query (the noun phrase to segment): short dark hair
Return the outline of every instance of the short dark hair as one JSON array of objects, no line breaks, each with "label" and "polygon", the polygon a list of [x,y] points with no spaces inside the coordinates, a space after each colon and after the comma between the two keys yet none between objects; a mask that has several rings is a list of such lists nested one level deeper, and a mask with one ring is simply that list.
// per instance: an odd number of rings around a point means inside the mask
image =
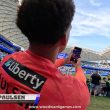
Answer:
[{"label": "short dark hair", "polygon": [[53,44],[57,42],[65,33],[70,25],[73,18],[75,12],[75,8],[74,4],[72,0],[23,0],[22,4],[19,9],[16,24],[17,22],[17,25],[23,33],[29,39],[30,43],[45,44]]},{"label": "short dark hair", "polygon": [[103,77],[103,80],[107,79],[105,78],[107,77]]}]

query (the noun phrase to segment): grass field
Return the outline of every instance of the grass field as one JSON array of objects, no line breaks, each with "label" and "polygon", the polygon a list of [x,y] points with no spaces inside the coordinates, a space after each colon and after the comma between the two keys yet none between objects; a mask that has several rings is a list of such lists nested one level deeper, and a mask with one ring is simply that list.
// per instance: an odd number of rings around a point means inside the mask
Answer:
[{"label": "grass field", "polygon": [[105,97],[101,97],[97,96],[94,98],[92,95],[91,100],[91,101],[89,106],[87,110],[110,110],[110,98]]},{"label": "grass field", "polygon": [[[91,97],[91,101],[89,106],[87,110],[110,110],[110,98],[105,97],[101,97],[97,96],[94,98],[92,95]],[[90,79],[90,75],[86,75],[86,77]],[[103,77],[102,76],[102,78],[103,78]]]}]

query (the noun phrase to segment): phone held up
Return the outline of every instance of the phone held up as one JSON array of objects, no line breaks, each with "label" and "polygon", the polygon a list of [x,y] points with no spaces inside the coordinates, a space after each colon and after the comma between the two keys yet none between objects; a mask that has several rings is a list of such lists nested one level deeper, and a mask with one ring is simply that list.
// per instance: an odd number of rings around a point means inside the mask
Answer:
[{"label": "phone held up", "polygon": [[70,60],[70,61],[74,61],[72,62],[77,63],[78,58],[82,57],[81,56],[82,48],[76,47],[75,46],[72,52],[72,54]]}]

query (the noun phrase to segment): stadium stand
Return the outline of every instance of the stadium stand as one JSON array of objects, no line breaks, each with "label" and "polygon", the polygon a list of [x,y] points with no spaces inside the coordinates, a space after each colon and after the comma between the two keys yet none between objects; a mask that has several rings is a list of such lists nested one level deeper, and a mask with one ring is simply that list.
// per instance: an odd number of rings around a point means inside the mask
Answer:
[{"label": "stadium stand", "polygon": [[6,55],[11,54],[15,52],[20,51],[22,49],[20,47],[15,45],[9,41],[1,35],[0,36],[0,62]]},{"label": "stadium stand", "polygon": [[26,49],[28,48],[29,44],[28,40],[21,32],[17,27],[15,23],[16,22],[17,6],[19,2],[17,1],[19,0],[0,0],[0,34],[7,38],[8,40],[14,42],[16,44],[20,45],[20,46],[25,48]]}]

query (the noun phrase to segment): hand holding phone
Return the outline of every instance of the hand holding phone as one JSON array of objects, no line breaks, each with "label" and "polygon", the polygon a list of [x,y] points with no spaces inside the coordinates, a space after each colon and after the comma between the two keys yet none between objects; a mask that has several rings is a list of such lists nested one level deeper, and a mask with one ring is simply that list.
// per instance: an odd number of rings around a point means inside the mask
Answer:
[{"label": "hand holding phone", "polygon": [[82,49],[83,48],[75,47],[72,52],[72,54],[70,60],[70,61],[74,61],[72,62],[77,63],[77,60],[81,57],[81,53]]}]

